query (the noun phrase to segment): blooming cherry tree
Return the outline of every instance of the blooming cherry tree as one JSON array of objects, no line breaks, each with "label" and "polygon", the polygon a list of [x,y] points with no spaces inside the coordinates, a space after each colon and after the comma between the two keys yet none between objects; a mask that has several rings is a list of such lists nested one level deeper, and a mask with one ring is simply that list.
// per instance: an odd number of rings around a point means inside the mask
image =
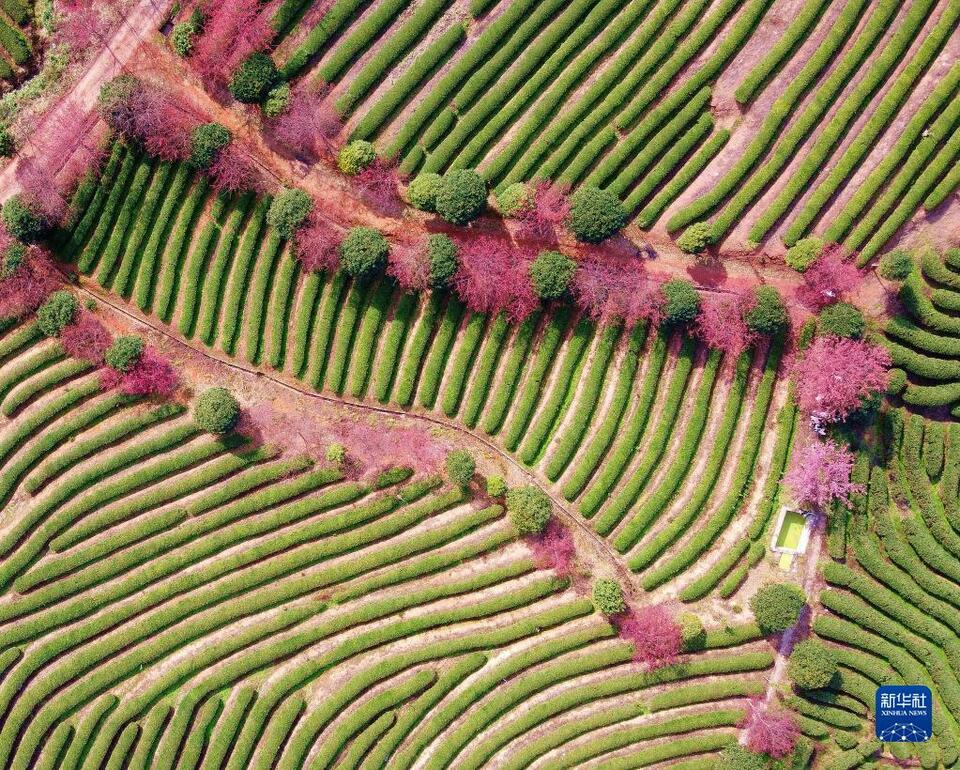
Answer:
[{"label": "blooming cherry tree", "polygon": [[748,298],[739,294],[730,294],[705,298],[694,326],[694,333],[709,346],[720,350],[732,356],[737,356],[755,342],[756,336],[747,326],[743,316],[748,309]]},{"label": "blooming cherry tree", "polygon": [[620,636],[634,643],[634,659],[643,663],[650,669],[655,669],[675,662],[680,654],[682,643],[682,629],[663,605],[651,605],[635,610],[631,610],[622,618],[617,620]]},{"label": "blooming cherry tree", "polygon": [[572,573],[575,554],[575,547],[571,533],[556,517],[552,517],[542,533],[527,537],[528,545],[533,553],[535,562],[538,568],[545,569],[553,569],[559,577],[569,577]]},{"label": "blooming cherry tree", "polygon": [[825,249],[803,276],[804,282],[796,291],[797,298],[806,306],[815,312],[844,298],[846,294],[856,289],[863,276],[862,272],[856,267],[850,256],[844,254],[843,248],[836,243]]},{"label": "blooming cherry tree", "polygon": [[453,288],[471,311],[495,314],[503,310],[514,321],[520,321],[531,313],[539,303],[527,273],[528,259],[511,249],[510,244],[501,238],[481,234],[459,243],[461,257],[460,266],[452,281]]},{"label": "blooming cherry tree", "polygon": [[599,255],[589,255],[580,261],[572,282],[571,289],[575,300],[582,310],[601,323],[613,323],[619,321],[631,325],[643,318],[655,326],[662,320],[664,300],[659,284],[645,276],[643,262],[638,258],[616,259]]},{"label": "blooming cherry tree", "polygon": [[774,758],[782,758],[792,753],[799,735],[799,730],[793,717],[789,712],[766,703],[763,698],[757,697],[749,702],[746,716],[739,726],[745,731],[747,748],[756,753],[769,755]]},{"label": "blooming cherry tree", "polygon": [[851,482],[851,474],[854,462],[854,456],[849,450],[830,440],[824,441],[816,440],[794,453],[784,480],[798,503],[820,509],[824,509],[836,500],[850,508],[849,498],[850,494],[864,491],[862,486]]},{"label": "blooming cherry tree", "polygon": [[891,360],[888,352],[883,348],[865,341],[827,336],[816,339],[792,367],[799,406],[811,419],[815,426],[843,421],[867,398],[886,387]]}]

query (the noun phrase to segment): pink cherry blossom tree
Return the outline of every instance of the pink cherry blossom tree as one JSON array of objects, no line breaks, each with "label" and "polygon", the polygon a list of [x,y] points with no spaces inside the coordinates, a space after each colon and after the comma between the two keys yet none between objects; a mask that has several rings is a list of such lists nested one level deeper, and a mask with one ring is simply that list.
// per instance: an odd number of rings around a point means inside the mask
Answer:
[{"label": "pink cherry blossom tree", "polygon": [[110,333],[97,319],[92,313],[84,310],[79,313],[74,321],[63,329],[60,336],[60,343],[69,356],[86,361],[98,367],[104,365],[104,356],[112,341]]},{"label": "pink cherry blossom tree", "polygon": [[62,283],[62,278],[58,273],[46,251],[36,246],[31,246],[23,263],[16,268],[11,275],[0,278],[0,319],[21,318],[37,309],[43,302],[49,293],[57,289]]},{"label": "pink cherry blossom tree", "polygon": [[307,272],[335,271],[339,266],[339,245],[341,238],[335,228],[321,217],[315,206],[304,224],[294,234],[295,248],[295,254]]},{"label": "pink cherry blossom tree", "polygon": [[574,276],[571,288],[575,300],[579,307],[597,321],[605,324],[621,321],[630,326],[643,318],[655,327],[662,321],[664,300],[658,283],[647,277],[642,259],[636,258],[616,258],[600,254],[586,255],[580,262]]},{"label": "pink cherry blossom tree", "polygon": [[791,490],[796,501],[800,504],[823,510],[836,501],[850,508],[849,497],[851,493],[859,493],[863,491],[862,485],[851,483],[851,474],[855,458],[852,452],[831,440],[823,441],[815,440],[792,454],[790,466],[784,478],[785,483]]},{"label": "pink cherry blossom tree", "polygon": [[622,617],[616,620],[620,636],[634,643],[634,659],[645,664],[651,670],[676,662],[682,647],[682,629],[663,605],[649,605],[636,610],[631,610]]},{"label": "pink cherry blossom tree", "polygon": [[533,554],[537,567],[543,569],[552,569],[560,577],[568,577],[572,574],[575,555],[575,547],[571,533],[556,517],[552,517],[542,533],[527,537],[527,543]]},{"label": "pink cherry blossom tree", "polygon": [[856,288],[864,276],[854,263],[852,255],[845,254],[843,248],[835,243],[827,247],[803,275],[803,284],[795,290],[797,298],[806,306],[815,312],[842,299]]},{"label": "pink cherry blossom tree", "polygon": [[101,370],[100,383],[102,391],[117,388],[124,394],[134,396],[156,396],[160,398],[171,398],[178,388],[178,378],[170,363],[151,347],[147,347],[135,365],[128,371],[122,373],[108,367]]},{"label": "pink cherry blossom tree", "polygon": [[276,141],[290,152],[305,159],[315,159],[320,158],[333,159],[337,150],[337,139],[343,126],[342,121],[327,98],[329,88],[319,88],[309,85],[298,85],[292,91],[287,109],[280,115],[270,121],[270,128]]},{"label": "pink cherry blossom tree", "polygon": [[430,275],[430,266],[426,243],[413,244],[401,242],[391,245],[387,273],[396,279],[401,288],[408,292],[416,292],[425,290],[429,287]]},{"label": "pink cherry blossom tree", "polygon": [[382,210],[389,211],[399,208],[398,182],[395,170],[378,158],[369,166],[360,171],[353,179],[365,198],[376,207]]},{"label": "pink cherry blossom tree", "polygon": [[540,181],[534,187],[531,197],[532,205],[522,211],[520,215],[521,226],[530,236],[545,238],[555,235],[557,228],[561,227],[568,217],[570,212],[570,203],[567,195],[568,187],[547,181]]},{"label": "pink cherry blossom tree", "polygon": [[275,33],[269,22],[276,7],[271,3],[261,4],[260,0],[224,0],[218,3],[205,3],[203,10],[205,16],[202,33],[197,40],[190,58],[191,64],[208,85],[225,86],[241,62],[253,53],[265,50],[269,45]]},{"label": "pink cherry blossom tree", "polygon": [[775,758],[782,758],[792,753],[800,733],[796,722],[790,713],[765,702],[762,697],[755,697],[749,702],[746,716],[739,725],[745,731],[747,748],[754,753],[765,754]]},{"label": "pink cherry blossom tree", "polygon": [[886,388],[891,361],[889,353],[883,348],[866,341],[826,336],[816,338],[807,350],[793,362],[791,369],[795,381],[798,403],[802,411],[808,415],[815,426],[843,421],[860,406],[863,400]]},{"label": "pink cherry blossom tree", "polygon": [[694,328],[694,333],[710,347],[721,350],[731,356],[737,356],[756,341],[756,336],[748,327],[744,319],[744,314],[749,308],[749,299],[741,294],[707,296],[702,303]]},{"label": "pink cherry blossom tree", "polygon": [[257,170],[247,153],[237,146],[237,141],[235,140],[220,150],[208,170],[212,186],[219,192],[237,193],[243,191],[255,191],[260,187]]},{"label": "pink cherry blossom tree", "polygon": [[503,311],[514,321],[520,321],[530,314],[539,304],[527,272],[530,256],[517,253],[505,239],[481,234],[458,243],[460,251],[460,266],[452,281],[453,288],[471,311],[494,314]]}]

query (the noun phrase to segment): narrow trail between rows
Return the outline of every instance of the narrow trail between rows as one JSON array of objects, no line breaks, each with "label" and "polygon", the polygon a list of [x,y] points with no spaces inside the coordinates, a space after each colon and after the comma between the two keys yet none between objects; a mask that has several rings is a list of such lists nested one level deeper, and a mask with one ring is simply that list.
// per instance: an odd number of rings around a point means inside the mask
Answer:
[{"label": "narrow trail between rows", "polygon": [[133,311],[83,277],[79,277],[78,291],[101,303],[133,323],[147,328],[175,344],[209,360],[243,373],[263,379],[281,388],[315,400],[355,409],[369,413],[397,416],[454,431],[478,442],[502,459],[547,495],[566,521],[575,526],[593,542],[596,547],[608,557],[625,584],[632,587],[635,592],[642,591],[636,578],[623,562],[623,557],[615,551],[609,542],[595,532],[552,491],[547,482],[487,438],[456,423],[427,414],[381,405],[376,406],[362,402],[317,392],[284,379],[262,369],[226,357],[218,353],[193,344],[155,319]]}]

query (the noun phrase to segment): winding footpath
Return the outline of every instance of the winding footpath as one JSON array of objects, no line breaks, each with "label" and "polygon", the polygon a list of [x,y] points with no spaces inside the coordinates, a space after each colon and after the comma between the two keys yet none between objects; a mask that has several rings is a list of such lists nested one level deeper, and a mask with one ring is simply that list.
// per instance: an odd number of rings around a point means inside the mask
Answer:
[{"label": "winding footpath", "polygon": [[610,543],[591,528],[552,491],[547,482],[487,438],[454,422],[420,412],[380,405],[373,405],[357,400],[317,392],[278,376],[267,370],[237,361],[193,344],[152,317],[136,312],[117,302],[115,297],[81,276],[77,291],[102,304],[126,320],[148,329],[176,346],[238,372],[264,380],[280,388],[311,399],[372,414],[395,416],[452,431],[480,444],[500,458],[526,479],[549,496],[553,504],[567,523],[574,526],[592,542],[597,550],[604,554],[614,566],[624,584],[640,590],[633,574],[623,562],[623,557],[613,549]]}]

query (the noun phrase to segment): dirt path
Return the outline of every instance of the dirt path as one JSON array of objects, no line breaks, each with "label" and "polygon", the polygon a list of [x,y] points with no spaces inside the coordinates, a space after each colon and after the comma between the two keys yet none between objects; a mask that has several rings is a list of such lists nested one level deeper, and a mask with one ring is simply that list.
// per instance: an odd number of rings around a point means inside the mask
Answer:
[{"label": "dirt path", "polygon": [[380,405],[376,406],[348,399],[316,392],[288,381],[268,372],[193,345],[154,319],[134,312],[116,302],[114,298],[86,279],[81,279],[81,284],[77,287],[80,292],[96,300],[135,324],[147,328],[179,348],[186,348],[195,355],[245,374],[261,378],[280,388],[314,400],[374,414],[390,415],[456,432],[483,446],[511,468],[514,473],[548,494],[565,522],[578,530],[582,538],[587,540],[611,562],[625,585],[632,585],[635,581],[622,559],[603,538],[596,533],[556,495],[547,483],[498,446],[477,432],[468,430],[453,422],[426,414]]},{"label": "dirt path", "polygon": [[49,150],[53,135],[61,130],[63,123],[78,114],[85,118],[74,134],[74,146],[67,151],[59,143],[56,149],[62,168],[98,121],[95,106],[101,85],[121,72],[153,31],[159,28],[168,11],[169,3],[164,0],[140,0],[123,17],[118,27],[99,53],[88,65],[84,73],[69,92],[52,107],[39,121],[33,131],[29,144],[21,149],[17,157],[0,171],[0,197],[6,199],[19,188],[16,178],[17,167],[22,159]]}]

